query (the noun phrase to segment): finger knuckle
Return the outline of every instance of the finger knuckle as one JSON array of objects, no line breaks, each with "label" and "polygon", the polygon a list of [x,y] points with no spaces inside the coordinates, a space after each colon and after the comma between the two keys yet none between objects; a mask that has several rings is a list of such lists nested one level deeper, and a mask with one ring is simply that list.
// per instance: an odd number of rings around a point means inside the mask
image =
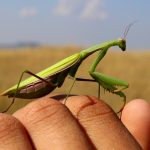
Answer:
[{"label": "finger knuckle", "polygon": [[44,100],[37,101],[35,102],[30,104],[26,107],[24,111],[25,111],[22,120],[23,118],[23,122],[26,122],[24,123],[32,125],[39,124],[41,122],[43,122],[47,120],[51,120],[51,124],[52,123],[60,118],[60,116],[62,116],[66,110],[65,108],[60,102],[48,100],[46,99]]}]

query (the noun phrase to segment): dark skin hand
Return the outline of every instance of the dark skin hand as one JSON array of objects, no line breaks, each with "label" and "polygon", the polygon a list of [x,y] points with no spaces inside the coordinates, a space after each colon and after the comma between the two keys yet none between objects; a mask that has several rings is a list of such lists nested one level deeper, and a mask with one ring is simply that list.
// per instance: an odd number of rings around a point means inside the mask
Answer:
[{"label": "dark skin hand", "polygon": [[101,150],[101,149],[108,150],[142,150],[140,149],[149,150],[150,148],[150,104],[143,100],[138,99],[132,101],[127,104],[123,110],[121,120],[117,116],[108,105],[101,101],[93,97],[83,96],[75,96],[69,97],[67,101],[66,106],[61,103],[60,102],[46,96],[30,103],[28,105],[14,113],[12,116],[5,114],[0,113],[0,150],[56,150],[92,150],[96,149]]}]

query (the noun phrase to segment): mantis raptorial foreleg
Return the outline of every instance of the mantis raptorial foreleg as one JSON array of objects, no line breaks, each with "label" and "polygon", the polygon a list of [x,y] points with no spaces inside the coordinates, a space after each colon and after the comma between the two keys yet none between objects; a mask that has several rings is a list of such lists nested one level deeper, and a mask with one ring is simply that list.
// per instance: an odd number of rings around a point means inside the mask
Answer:
[{"label": "mantis raptorial foreleg", "polygon": [[[122,90],[126,88],[128,88],[128,83],[124,81],[117,79],[113,77],[111,77],[101,73],[95,71],[97,66],[101,60],[105,55],[107,52],[108,48],[107,47],[105,48],[101,51],[100,51],[98,56],[94,62],[93,63],[89,72],[93,79],[98,82],[100,86],[101,86],[105,89],[115,94],[121,96],[119,97],[123,97],[123,101],[124,101],[123,107],[121,107],[121,108],[118,112],[118,113],[121,112],[126,102],[126,98],[125,94],[120,90]],[[120,87],[122,88],[118,88],[118,86]]]},{"label": "mantis raptorial foreleg", "polygon": [[123,97],[123,104],[119,111],[115,113],[119,113],[122,112],[123,109],[126,103],[126,95],[121,91],[117,92],[115,92],[115,94],[121,97]]}]

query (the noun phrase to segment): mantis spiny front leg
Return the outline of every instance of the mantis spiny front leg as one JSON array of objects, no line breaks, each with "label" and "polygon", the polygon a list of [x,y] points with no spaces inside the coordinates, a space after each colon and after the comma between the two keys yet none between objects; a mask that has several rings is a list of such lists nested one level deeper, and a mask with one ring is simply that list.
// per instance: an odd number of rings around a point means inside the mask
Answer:
[{"label": "mantis spiny front leg", "polygon": [[[89,73],[94,80],[100,85],[98,86],[102,86],[105,89],[111,92],[112,93],[113,93],[120,96],[121,97],[123,97],[124,104],[123,105],[119,111],[118,112],[118,113],[121,112],[125,105],[126,101],[126,97],[124,93],[123,94],[122,90],[128,88],[128,83],[122,80],[120,80],[110,76],[97,72],[96,73],[96,68],[99,63],[105,55],[107,52],[109,48],[110,47],[107,47],[105,48],[101,51],[100,51],[98,56],[94,62],[93,63],[90,69]],[[120,87],[122,88],[118,88],[118,86]]]}]

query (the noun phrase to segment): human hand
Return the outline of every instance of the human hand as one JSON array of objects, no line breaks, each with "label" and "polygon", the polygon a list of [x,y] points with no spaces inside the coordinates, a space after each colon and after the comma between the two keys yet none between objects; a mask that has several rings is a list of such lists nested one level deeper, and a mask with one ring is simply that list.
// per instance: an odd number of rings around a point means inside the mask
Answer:
[{"label": "human hand", "polygon": [[48,150],[52,149],[53,150],[57,149],[64,150],[84,150],[97,149],[112,150],[110,149],[122,150],[126,149],[135,150],[141,149],[141,147],[145,150],[150,149],[150,110],[150,106],[147,102],[140,100],[134,100],[127,104],[123,110],[121,121],[115,114],[104,102],[92,97],[84,96],[77,96],[69,97],[67,101],[66,106],[55,100],[50,98],[48,96],[32,102],[23,108],[19,110],[12,115],[0,114],[0,150]]}]

